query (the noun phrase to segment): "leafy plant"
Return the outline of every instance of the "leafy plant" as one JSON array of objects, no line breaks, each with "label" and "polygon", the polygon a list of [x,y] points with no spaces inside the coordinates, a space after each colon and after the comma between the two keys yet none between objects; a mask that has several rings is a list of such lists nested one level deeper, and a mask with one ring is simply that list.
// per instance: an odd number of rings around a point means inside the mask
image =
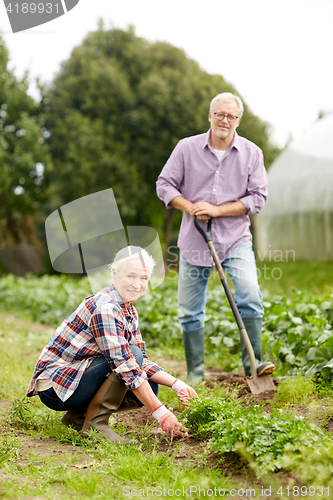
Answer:
[{"label": "leafy plant", "polygon": [[39,399],[33,399],[25,397],[20,398],[16,398],[13,402],[10,412],[9,420],[11,424],[22,427],[26,429],[34,429],[40,431],[51,423],[56,422],[59,418],[58,414],[50,410],[40,403]]},{"label": "leafy plant", "polygon": [[[319,427],[293,412],[275,409],[270,413],[266,413],[258,406],[253,406],[246,408],[227,400],[219,398],[196,398],[187,412],[187,424],[191,431],[202,438],[209,439],[208,443],[212,450],[220,454],[224,454],[228,452],[237,452],[247,459],[255,470],[258,477],[266,473],[282,469],[296,471],[301,467],[303,462],[309,462],[308,456],[311,456],[311,466],[314,470],[315,465],[323,462],[319,454],[322,449],[326,450],[325,456],[333,457],[333,438]],[[323,484],[328,485],[332,478],[327,475]],[[312,482],[314,473],[302,476],[303,480],[311,477]]]},{"label": "leafy plant", "polygon": [[[333,380],[333,331],[332,327],[333,307],[333,292],[328,291],[320,295],[295,290],[291,297],[271,296],[266,295],[263,328],[263,345],[264,359],[270,358],[277,364],[277,374],[296,375],[302,373],[319,381],[320,379]],[[35,277],[29,275],[24,278],[8,275],[0,278],[0,304],[12,309],[17,309],[19,297],[20,309],[28,314],[34,319],[50,325],[58,324],[76,308],[86,295],[92,294],[88,278],[73,280],[64,275]],[[182,356],[182,334],[178,319],[180,312],[177,303],[177,283],[175,279],[166,278],[159,287],[141,298],[136,304],[139,315],[140,327],[148,347],[166,350],[179,349],[179,356]],[[208,288],[205,326],[206,334],[206,353],[208,361],[230,371],[241,368],[239,340],[239,332],[229,305],[219,286],[215,287]]]},{"label": "leafy plant", "polygon": [[333,295],[331,291],[320,296],[295,290],[291,298],[283,297],[274,297],[269,301],[265,301],[264,331],[267,336],[266,353],[277,361],[281,372],[292,374],[303,373],[309,376],[315,376],[316,379],[321,378],[333,379],[333,354],[332,350],[333,344],[333,335],[331,317],[331,312],[333,308]]},{"label": "leafy plant", "polygon": [[90,284],[87,278],[83,278],[79,280],[71,280],[66,275],[58,276],[50,276],[46,275],[39,277],[28,275],[25,277],[18,277],[10,274],[0,278],[1,287],[0,298],[0,303],[8,308],[16,310],[20,307],[20,312],[24,312],[28,314],[35,320],[50,325],[54,325],[59,323],[76,309],[80,302],[87,296],[91,294]]},{"label": "leafy plant", "polygon": [[5,462],[7,462],[12,459],[16,457],[18,448],[19,448],[19,444],[17,440],[10,436],[6,434],[1,434],[0,437],[0,465]]}]

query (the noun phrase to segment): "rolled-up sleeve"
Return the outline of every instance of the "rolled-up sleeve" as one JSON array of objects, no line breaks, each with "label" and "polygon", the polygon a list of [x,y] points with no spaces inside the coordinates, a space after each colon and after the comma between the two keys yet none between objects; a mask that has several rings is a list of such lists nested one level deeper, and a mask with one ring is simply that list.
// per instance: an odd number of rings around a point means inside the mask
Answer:
[{"label": "rolled-up sleeve", "polygon": [[266,202],[267,198],[267,190],[268,178],[266,170],[264,166],[263,155],[259,148],[257,154],[249,171],[247,191],[245,196],[239,199],[248,210],[248,215],[259,213]]},{"label": "rolled-up sleeve", "polygon": [[158,198],[165,203],[166,208],[172,208],[171,201],[176,197],[181,195],[180,191],[184,173],[184,162],[182,148],[182,141],[180,141],[171,154],[167,162],[161,172],[156,183],[156,189]]},{"label": "rolled-up sleeve", "polygon": [[94,313],[91,318],[90,328],[96,342],[99,347],[101,352],[108,362],[110,366],[111,370],[115,371],[130,389],[134,389],[139,387],[147,377],[145,370],[140,368],[130,350],[129,344],[125,337],[125,333],[123,317],[122,313],[116,305],[111,303],[107,303],[98,308]]}]

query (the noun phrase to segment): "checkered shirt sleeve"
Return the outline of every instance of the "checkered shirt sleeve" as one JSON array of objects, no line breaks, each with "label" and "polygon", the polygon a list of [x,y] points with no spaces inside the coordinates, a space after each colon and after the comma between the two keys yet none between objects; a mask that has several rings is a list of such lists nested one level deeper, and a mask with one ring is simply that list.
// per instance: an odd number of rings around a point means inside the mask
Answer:
[{"label": "checkered shirt sleeve", "polygon": [[[112,370],[118,373],[129,389],[134,389],[140,386],[145,379],[163,369],[148,359],[138,324],[138,318],[136,310],[131,303],[127,308],[122,302],[113,285],[84,300],[69,318],[65,319],[44,348],[37,363],[26,396],[32,396],[37,394],[35,387],[37,379],[46,379],[51,381],[53,388],[61,400],[65,401],[73,394],[86,370],[96,356],[105,356]],[[134,344],[142,350],[144,358],[142,369],[137,363],[130,350],[130,344]]]}]

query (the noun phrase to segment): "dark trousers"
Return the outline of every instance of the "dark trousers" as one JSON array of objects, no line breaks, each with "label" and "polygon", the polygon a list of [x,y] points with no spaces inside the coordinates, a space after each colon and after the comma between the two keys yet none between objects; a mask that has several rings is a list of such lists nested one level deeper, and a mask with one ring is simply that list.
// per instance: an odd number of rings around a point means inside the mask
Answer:
[{"label": "dark trousers", "polygon": [[[110,366],[104,356],[99,356],[93,361],[83,375],[77,388],[74,392],[71,397],[64,402],[60,400],[53,388],[38,393],[39,396],[44,405],[55,411],[64,411],[82,408],[82,409],[86,408],[93,397],[106,378],[106,375],[111,372]],[[130,345],[131,352],[134,355],[139,366],[142,367],[143,359],[142,351],[136,346]],[[142,407],[143,405],[130,389],[124,397],[129,397],[137,403],[139,407]],[[155,395],[157,396],[159,391],[159,385],[153,382],[148,381]]]}]

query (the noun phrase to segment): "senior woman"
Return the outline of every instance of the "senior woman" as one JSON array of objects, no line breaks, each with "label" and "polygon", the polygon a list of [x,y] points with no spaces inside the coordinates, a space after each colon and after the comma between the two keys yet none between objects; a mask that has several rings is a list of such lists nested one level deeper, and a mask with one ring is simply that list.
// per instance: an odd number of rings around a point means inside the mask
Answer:
[{"label": "senior woman", "polygon": [[172,388],[185,406],[188,400],[197,396],[194,390],[182,381],[176,379],[148,358],[139,328],[137,311],[133,305],[145,292],[155,263],[152,257],[141,247],[127,246],[116,254],[111,270],[113,284],[84,300],[72,314],[59,326],[50,340],[44,348],[37,363],[26,396],[33,396],[38,394],[43,404],[56,411],[66,411],[61,420],[66,426],[72,426],[86,438],[88,429],[96,429],[102,432],[105,438],[117,443],[128,444],[134,441],[125,439],[114,432],[108,423],[112,413],[146,406],[166,434],[178,437],[186,435],[186,431],[178,421],[175,415],[166,408],[157,397],[160,384]]}]

